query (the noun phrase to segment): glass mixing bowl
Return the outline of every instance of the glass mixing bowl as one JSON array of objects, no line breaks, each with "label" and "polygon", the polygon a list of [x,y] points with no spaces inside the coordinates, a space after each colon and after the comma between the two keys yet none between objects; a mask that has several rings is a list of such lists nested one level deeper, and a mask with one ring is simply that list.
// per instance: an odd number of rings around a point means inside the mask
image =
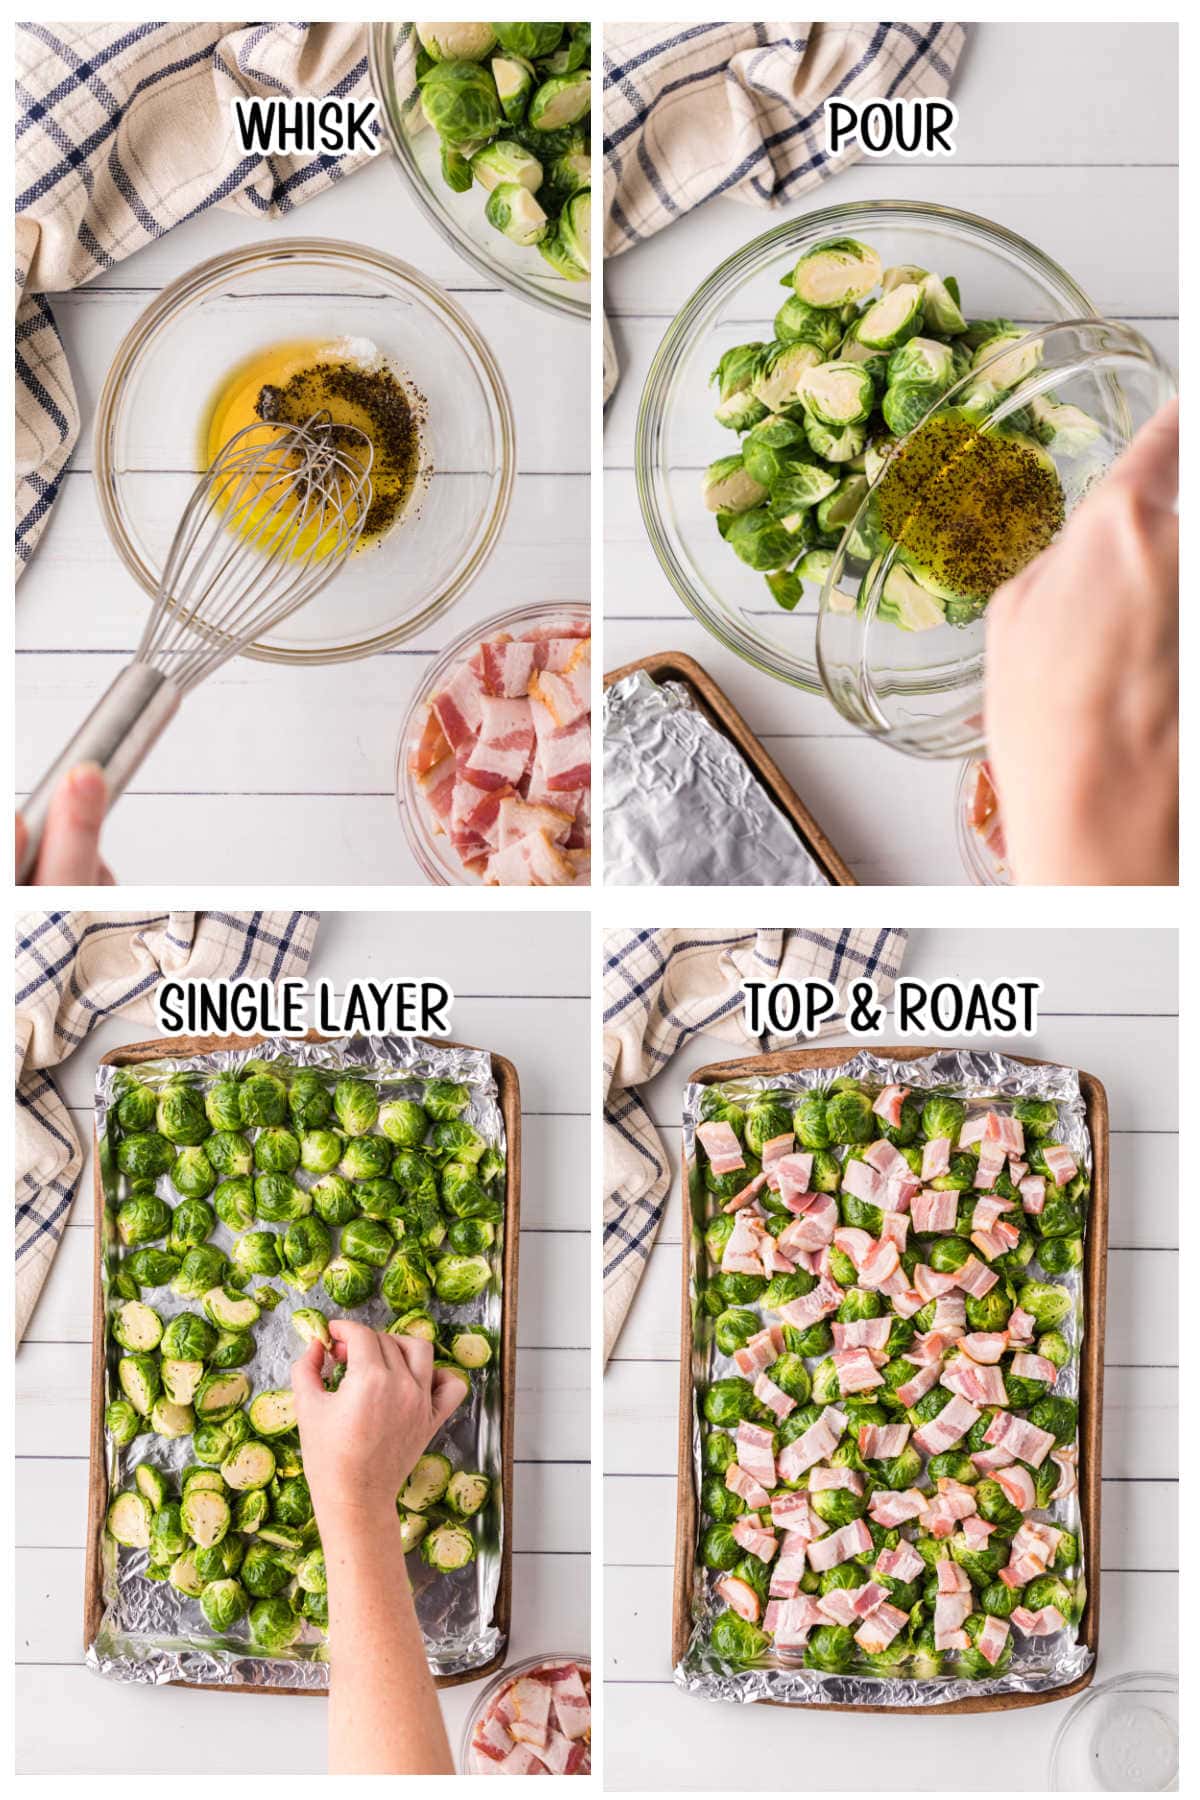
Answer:
[{"label": "glass mixing bowl", "polygon": [[[959,466],[987,458],[988,443],[1011,451],[1017,443],[1032,447],[1052,474],[1064,523],[1111,466],[1133,436],[1175,389],[1171,377],[1145,339],[1128,325],[1092,319],[1039,327],[966,373],[892,450],[866,491],[836,550],[822,590],[817,633],[817,657],[823,685],[844,717],[897,748],[926,758],[953,755],[981,747],[986,599],[967,624],[933,623],[922,629],[901,629],[885,612],[888,580],[907,579],[901,551],[895,542],[873,555],[889,471],[906,450],[921,457],[921,434],[948,428],[979,383],[986,384],[989,367],[1034,365],[969,432]],[[1041,444],[1035,436],[1039,407],[1049,404],[1078,411],[1047,415],[1070,419],[1073,426]],[[906,531],[921,517],[926,491],[946,506],[946,488],[936,474],[924,485],[912,484],[913,505]],[[938,620],[938,607],[918,584],[912,592],[928,620]],[[1027,447],[1020,451],[1019,471],[1037,470]],[[942,452],[925,456],[933,472],[944,465]],[[988,540],[975,530],[975,545]]]},{"label": "glass mixing bowl", "polygon": [[1178,1677],[1171,1673],[1140,1672],[1121,1675],[1090,1687],[1068,1712],[1055,1737],[1050,1760],[1050,1787],[1055,1791],[1165,1792],[1178,1790],[1179,1752]]},{"label": "glass mixing bowl", "polygon": [[555,273],[535,248],[518,246],[492,227],[485,218],[483,190],[476,186],[464,193],[454,192],[442,179],[439,135],[429,127],[420,108],[415,69],[417,45],[413,23],[373,22],[369,27],[369,61],[372,86],[379,102],[386,136],[409,186],[429,220],[454,249],[492,281],[524,299],[580,319],[590,318],[590,282],[571,282]]},{"label": "glass mixing bowl", "polygon": [[[909,264],[957,277],[968,317],[1004,317],[1027,327],[1097,317],[1088,297],[1064,270],[1017,234],[976,216],[923,202],[881,201],[852,203],[811,212],[765,232],[721,264],[683,307],[666,332],[646,381],[637,422],[635,464],[640,503],[650,541],[669,580],[691,612],[728,648],[762,671],[811,693],[825,692],[816,645],[820,590],[808,582],[797,609],[787,613],[773,601],[762,576],[739,562],[720,537],[701,495],[701,476],[711,461],[737,449],[737,438],[715,422],[709,376],[726,349],[769,334],[780,300],[780,279],[803,253],[826,237],[853,236],[874,246],[886,267]],[[978,715],[978,657],[956,630],[924,634],[955,641],[947,655],[956,689],[974,688]],[[978,724],[971,731],[960,720],[928,754],[964,753],[978,743]],[[892,727],[881,724],[843,694],[838,702],[857,722],[886,736]],[[1149,352],[1156,382],[1167,375]],[[954,706],[961,715],[968,711],[958,691]]]},{"label": "glass mixing bowl", "polygon": [[971,882],[976,885],[1011,886],[1012,876],[1008,863],[986,844],[972,822],[971,814],[980,762],[979,757],[969,757],[963,762],[956,785],[954,802],[956,839],[962,864]]},{"label": "glass mixing bowl", "polygon": [[511,402],[495,358],[472,322],[441,289],[398,260],[364,246],[323,239],[287,239],[225,254],[198,265],[164,290],[143,313],[117,349],[100,397],[96,429],[96,477],[105,524],[122,561],[145,590],[153,595],[176,526],[201,468],[201,435],[216,393],[226,376],[254,355],[286,341],[369,339],[426,401],[420,451],[423,475],[401,516],[383,540],[355,554],[326,589],[244,654],[263,660],[303,665],[353,660],[411,639],[446,611],[482,570],[498,539],[510,504],[517,465]]},{"label": "glass mixing bowl", "polygon": [[478,643],[505,633],[515,638],[534,627],[545,627],[563,618],[591,623],[591,608],[584,602],[543,602],[516,608],[470,627],[434,659],[409,703],[398,737],[395,761],[396,799],[407,844],[423,874],[434,885],[484,886],[481,876],[464,867],[445,832],[434,830],[431,814],[409,765],[409,749],[419,740],[432,696],[444,685],[452,669]]},{"label": "glass mixing bowl", "polygon": [[563,1652],[528,1657],[506,1665],[480,1690],[468,1712],[460,1741],[457,1768],[461,1777],[475,1774],[471,1748],[476,1726],[501,1691],[520,1677],[549,1664],[574,1662],[585,1675],[590,1689],[591,1671],[590,1656],[572,1656]]}]

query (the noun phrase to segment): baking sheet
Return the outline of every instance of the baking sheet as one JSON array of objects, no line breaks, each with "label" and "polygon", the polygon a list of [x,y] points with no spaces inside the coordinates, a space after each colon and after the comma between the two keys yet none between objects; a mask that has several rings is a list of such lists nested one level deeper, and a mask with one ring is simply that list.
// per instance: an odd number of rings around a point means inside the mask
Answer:
[{"label": "baking sheet", "polygon": [[[1007,1674],[979,1679],[945,1676],[925,1680],[854,1673],[831,1675],[801,1667],[802,1652],[771,1652],[763,1663],[747,1669],[725,1664],[706,1645],[712,1620],[721,1609],[698,1553],[704,1426],[699,1407],[700,1390],[711,1380],[738,1372],[712,1341],[714,1322],[697,1306],[697,1281],[707,1270],[703,1231],[711,1212],[694,1140],[702,1095],[713,1084],[735,1099],[767,1091],[798,1095],[836,1075],[940,1091],[969,1101],[968,1115],[1027,1096],[1056,1100],[1062,1137],[1091,1181],[1095,1172],[1092,1139],[1078,1070],[984,1051],[940,1050],[927,1054],[881,1056],[868,1050],[821,1064],[811,1052],[792,1070],[787,1070],[788,1053],[761,1060],[762,1072],[689,1083],[684,1095],[684,1150],[690,1177],[689,1289],[691,1305],[690,1426],[691,1482],[696,1501],[691,1549],[691,1635],[673,1673],[678,1686],[711,1699],[885,1709],[956,1706],[964,1710],[1024,1703],[1084,1684],[1096,1655],[1083,1630],[1096,1601],[1090,1597],[1081,1623],[1047,1639],[1029,1639],[1013,1631],[1013,1663]],[[1048,1278],[1064,1285],[1073,1296],[1073,1313],[1061,1328],[1072,1349],[1071,1363],[1060,1374],[1054,1393],[1079,1400],[1095,1194],[1084,1216],[1085,1259],[1081,1268]],[[1081,1462],[1076,1492],[1046,1508],[1053,1522],[1079,1535],[1081,1579],[1087,1584],[1093,1534],[1083,1529],[1081,1499],[1098,1481],[1099,1470],[1082,1466],[1091,1437],[1098,1453],[1099,1429],[1086,1433],[1082,1412],[1077,1437]],[[1098,1527],[1098,1504],[1089,1522]]]},{"label": "baking sheet", "polygon": [[682,681],[656,682],[644,668],[616,680],[606,689],[604,708],[604,846],[606,882],[627,885],[829,886],[826,874],[730,739],[712,725]]},{"label": "baking sheet", "polygon": [[[249,1642],[246,1620],[218,1638],[207,1624],[197,1602],[144,1575],[147,1552],[122,1550],[102,1531],[100,1550],[103,1616],[85,1655],[89,1667],[114,1679],[321,1692],[329,1686],[322,1635],[310,1626],[290,1652],[265,1655]],[[447,1453],[456,1468],[478,1469],[492,1476],[492,1496],[474,1522],[478,1556],[466,1570],[439,1575],[415,1555],[406,1560],[431,1672],[444,1679],[481,1669],[502,1653],[505,1639],[494,1613],[503,1568],[504,1523],[502,1359],[495,1357],[472,1381],[472,1393],[430,1445]],[[186,1070],[208,1078],[251,1061],[358,1075],[378,1087],[380,1099],[419,1098],[426,1079],[443,1078],[467,1083],[471,1093],[466,1118],[508,1159],[504,1118],[489,1052],[396,1034],[320,1041],[270,1041],[137,1063],[137,1079],[151,1087],[165,1086],[173,1074]],[[282,1282],[263,1278],[260,1284],[282,1288],[284,1298],[274,1311],[265,1309],[255,1328],[256,1356],[246,1368],[254,1390],[290,1386],[290,1366],[303,1348],[289,1322],[293,1304],[315,1306],[383,1329],[396,1315],[378,1293],[362,1306],[347,1310],[330,1302],[320,1281],[302,1296]],[[128,1188],[109,1151],[108,1118],[123,1071],[109,1063],[97,1069],[96,1132],[104,1197],[100,1273],[107,1317],[111,1285],[122,1253],[111,1215]],[[148,1461],[174,1478],[191,1459],[191,1438],[168,1440],[148,1432],[121,1448],[104,1433],[105,1467],[110,1495],[127,1485],[137,1464]],[[437,1318],[458,1325],[480,1323],[500,1342],[507,1210],[489,1254],[494,1278],[474,1301],[451,1307],[432,1299],[428,1309]],[[147,1296],[164,1321],[197,1305],[160,1287]],[[115,1372],[120,1350],[106,1335],[103,1405],[120,1394]],[[228,1252],[236,1235],[220,1220],[209,1242]],[[165,1175],[156,1186],[166,1197],[176,1198]],[[294,1178],[305,1187],[318,1179],[298,1169]]]}]

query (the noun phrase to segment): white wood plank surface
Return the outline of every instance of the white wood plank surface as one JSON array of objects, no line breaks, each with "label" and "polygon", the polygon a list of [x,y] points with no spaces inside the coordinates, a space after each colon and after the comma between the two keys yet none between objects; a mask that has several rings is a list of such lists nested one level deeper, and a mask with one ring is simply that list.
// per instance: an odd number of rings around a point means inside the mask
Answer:
[{"label": "white wood plank surface", "polygon": [[[310,973],[340,991],[351,980],[434,973],[454,988],[453,1035],[509,1056],[521,1078],[523,1158],[514,1485],[514,1622],[509,1657],[588,1648],[590,1453],[588,1122],[588,924],[577,914],[559,914],[540,922],[537,959],[524,954],[529,926],[519,915],[324,914]],[[59,1072],[61,1090],[88,1154],[75,1207],[16,1365],[17,1549],[16,1561],[17,1681],[21,1696],[15,1766],[26,1774],[105,1774],[180,1771],[180,1740],[186,1733],[188,1774],[311,1774],[325,1768],[326,1711],[321,1701],[146,1688],[100,1680],[82,1666],[82,1589],[86,1512],[92,1288],[91,1100],[96,1062],[104,1050],[154,1034],[118,1018],[104,1023]],[[444,1691],[442,1702],[454,1750],[479,1684]]]},{"label": "white wood plank surface", "polygon": [[[1102,1503],[1100,1680],[1126,1669],[1175,1667],[1178,1564],[1178,959],[1175,933],[1092,930],[1074,932],[933,930],[911,933],[903,973],[919,977],[1041,977],[1045,983],[1037,1035],[1021,1052],[1086,1068],[1107,1087],[1112,1128]],[[836,1716],[702,1703],[672,1687],[670,1664],[671,1567],[674,1554],[682,1213],[678,1177],[682,1092],[689,1071],[738,1054],[728,1042],[695,1038],[643,1092],[672,1164],[673,1186],[662,1226],[604,1380],[606,1780],[616,1791],[645,1788],[772,1790],[802,1742],[806,1791],[870,1789],[884,1760],[890,1790],[990,1790],[994,1783],[985,1751],[996,1731],[993,1719],[856,1718],[852,1735]],[[1004,1715],[1004,1786],[1018,1792],[1044,1789],[1050,1743],[1069,1702]],[[655,1743],[663,1777],[647,1783],[646,1744]]]},{"label": "white wood plank surface", "polygon": [[[1068,269],[1103,314],[1133,322],[1173,368],[1178,361],[1176,28],[1158,24],[1019,24],[992,21],[968,26],[968,46],[952,93],[960,114],[956,157],[930,165],[891,157],[859,163],[792,207],[768,211],[730,199],[714,200],[605,266],[605,304],[623,374],[605,422],[605,667],[611,669],[654,652],[676,650],[693,655],[723,687],[863,883],[964,883],[952,811],[959,765],[903,760],[859,734],[826,700],[797,692],[750,667],[716,641],[686,610],[658,564],[644,532],[633,477],[635,418],[650,363],[672,317],[721,259],[779,221],[846,200],[929,198],[1000,222],[1019,232]],[[1063,108],[1048,97],[1072,89],[1090,94],[1086,108]],[[697,438],[697,467],[708,461],[707,436]],[[1146,126],[1133,135],[1122,124],[1135,115]],[[1121,95],[1108,109],[1091,95]]]},{"label": "white wood plank surface", "polygon": [[[434,627],[395,651],[355,663],[299,671],[238,660],[197,690],[149,758],[106,828],[107,857],[121,880],[287,881],[425,885],[407,849],[394,797],[395,747],[407,701],[433,656],[458,633],[522,602],[587,598],[589,585],[588,334],[578,322],[546,313],[492,287],[427,224],[387,154],[335,189],[275,223],[219,210],[201,215],[78,291],[51,300],[72,368],[83,419],[80,442],[44,538],[20,583],[17,602],[16,787],[26,794],[132,652],[149,603],[121,565],[100,519],[90,459],[96,400],[116,345],[161,287],[207,257],[261,240],[313,236],[364,243],[396,255],[451,291],[492,347],[508,385],[516,419],[518,475],[508,523],[483,574]],[[166,515],[183,503],[179,478],[158,473],[151,503]]]}]

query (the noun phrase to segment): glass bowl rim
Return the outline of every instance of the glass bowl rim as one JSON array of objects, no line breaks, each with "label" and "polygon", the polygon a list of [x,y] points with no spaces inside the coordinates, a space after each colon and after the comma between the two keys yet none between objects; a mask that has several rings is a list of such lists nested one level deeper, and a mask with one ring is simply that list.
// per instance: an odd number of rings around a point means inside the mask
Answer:
[{"label": "glass bowl rim", "polygon": [[592,610],[589,600],[561,599],[549,601],[521,602],[466,629],[433,658],[412,694],[401,721],[394,756],[394,797],[408,847],[426,879],[437,886],[481,886],[467,877],[454,881],[440,865],[440,854],[419,803],[405,753],[415,716],[422,705],[427,704],[432,689],[462,652],[497,631],[534,622],[540,618],[574,611],[586,614],[591,624]]},{"label": "glass bowl rim", "polygon": [[759,271],[794,235],[840,234],[868,216],[944,224],[1009,252],[1048,279],[1078,311],[1081,318],[1101,319],[1088,295],[1062,266],[1018,233],[983,216],[929,202],[896,198],[845,202],[803,213],[769,228],[730,254],[701,282],[672,318],[655,352],[639,398],[634,445],[635,484],[643,523],[660,568],[688,611],[729,651],[765,674],[808,692],[825,694],[819,680],[812,685],[773,664],[760,646],[743,643],[720,615],[698,596],[671,544],[659,501],[658,472],[653,451],[654,439],[666,417],[666,385],[679,358],[691,345],[699,321],[723,292],[732,292],[742,280]]},{"label": "glass bowl rim", "polygon": [[391,38],[399,22],[370,22],[368,29],[368,59],[371,88],[378,102],[384,131],[395,161],[423,214],[445,242],[482,274],[522,300],[565,317],[589,322],[591,313],[590,280],[587,298],[574,299],[567,293],[538,287],[532,280],[488,257],[485,250],[464,232],[438,202],[413,157],[398,116],[394,83],[389,66]]},{"label": "glass bowl rim", "polygon": [[473,1701],[466,1718],[460,1740],[459,1765],[459,1777],[471,1774],[463,1767],[470,1749],[474,1728],[486,1705],[502,1687],[532,1669],[541,1667],[548,1663],[570,1661],[581,1667],[586,1667],[590,1676],[592,1668],[591,1654],[578,1655],[562,1652],[547,1652],[526,1657],[514,1662],[507,1662],[487,1681]]},{"label": "glass bowl rim", "polygon": [[[1059,1789],[1054,1782],[1058,1762],[1068,1733],[1096,1701],[1121,1692],[1147,1692],[1156,1690],[1144,1688],[1143,1684],[1156,1682],[1163,1693],[1179,1692],[1179,1672],[1138,1669],[1119,1673],[1100,1682],[1091,1682],[1074,1702],[1059,1725],[1051,1746],[1048,1772],[1052,1791],[1081,1791],[1077,1789]],[[1176,1787],[1179,1781],[1176,1770]]]},{"label": "glass bowl rim", "polygon": [[180,318],[224,277],[284,262],[296,264],[311,258],[381,275],[419,295],[468,346],[476,372],[495,410],[498,441],[498,484],[480,542],[470,563],[414,616],[359,643],[319,652],[251,645],[240,653],[248,659],[292,666],[310,667],[359,660],[405,642],[438,619],[479,575],[497,545],[509,511],[516,480],[516,430],[509,392],[494,354],[470,317],[438,286],[410,265],[371,247],[335,238],[293,237],[245,245],[196,263],[164,287],[140,313],[113,352],[97,404],[94,437],[95,476],[101,513],[109,538],[128,572],[151,598],[157,592],[157,577],[134,548],[116,502],[113,431],[128,379],[161,329]]}]

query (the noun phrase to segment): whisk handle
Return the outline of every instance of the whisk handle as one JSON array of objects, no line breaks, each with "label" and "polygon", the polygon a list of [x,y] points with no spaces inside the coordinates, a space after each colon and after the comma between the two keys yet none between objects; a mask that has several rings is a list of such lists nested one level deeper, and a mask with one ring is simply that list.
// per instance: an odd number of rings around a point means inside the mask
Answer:
[{"label": "whisk handle", "polygon": [[27,883],[36,864],[45,829],[51,798],[66,771],[82,763],[97,763],[107,779],[109,809],[115,803],[179,706],[181,695],[171,678],[146,663],[136,662],[124,668],[20,809],[28,833],[24,855],[16,874],[17,883]]}]

